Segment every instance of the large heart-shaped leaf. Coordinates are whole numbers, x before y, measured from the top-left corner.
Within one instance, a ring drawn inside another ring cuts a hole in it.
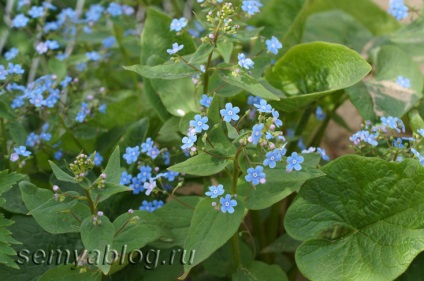
[[[287,94],[291,97],[281,99],[281,101],[272,103],[275,107],[284,111],[294,111],[328,94],[351,86],[362,80],[370,71],[371,67],[359,54],[348,48],[342,45],[320,42],[314,42],[299,45],[292,48],[284,55],[266,75],[266,77],[270,84]]]
[[[288,234],[298,240],[304,241],[296,252],[296,262],[302,273],[311,280],[374,280],[392,280],[404,272],[418,253],[424,251],[424,169],[417,160],[408,159],[401,163],[389,163],[380,159],[348,155],[340,158],[323,167],[322,171],[328,175],[308,181],[302,188],[295,201],[286,212],[285,224]]]

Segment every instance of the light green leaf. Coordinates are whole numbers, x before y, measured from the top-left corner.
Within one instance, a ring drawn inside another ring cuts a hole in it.
[[[233,275],[232,281],[259,281],[257,280],[266,281],[273,281],[277,280],[282,281],[288,281],[287,275],[284,272],[278,265],[271,265],[258,261],[254,261],[246,267],[243,265],[239,266],[236,272]]]
[[[4,102],[0,100],[0,118],[9,119],[16,118],[14,114],[10,109],[8,105]]]
[[[145,211],[136,210],[132,217],[138,216],[140,218],[132,222],[128,222],[129,214],[125,213],[116,219],[113,224],[117,233],[113,240],[113,248],[120,251],[124,246],[127,252],[142,248],[150,243],[160,239],[166,242],[172,242],[173,240],[172,234],[169,231],[155,214]]]
[[[62,203],[56,201],[53,197],[53,192],[45,189],[38,188],[34,185],[28,182],[23,181],[19,185],[25,205],[30,210],[29,214],[31,214],[40,226],[48,232],[55,234],[74,232],[79,232],[80,228],[81,220],[89,216],[90,212],[88,207],[74,199],[72,200],[68,200]],[[76,192],[68,192],[75,196],[77,196]]]
[[[193,75],[200,72],[193,68],[182,62],[180,63],[172,63],[154,66],[142,65],[124,66],[125,69],[135,72],[143,77],[151,79],[165,79],[169,80],[178,79],[194,76]]]
[[[239,200],[232,214],[227,213],[223,213],[214,209],[212,206],[213,199],[209,198],[204,198],[196,207],[187,238],[184,249],[189,253],[195,250],[195,258],[193,259],[193,263],[188,263],[184,265],[184,274],[178,279],[184,279],[189,273],[192,268],[207,258],[214,252],[225,244],[238,229],[244,217],[244,208]]]
[[[105,181],[112,184],[117,185],[120,183],[121,174],[120,171],[120,150],[119,146],[117,146],[111,155],[104,171],[105,175],[106,173],[106,177]]]
[[[196,51],[190,58],[188,62],[191,64],[196,64],[201,63],[206,60],[206,59],[214,49],[214,45],[209,43],[203,43],[198,47]]]
[[[232,75],[232,70],[218,70],[219,75],[225,82],[243,89],[252,94],[260,97],[265,99],[274,100],[280,100],[280,98],[270,91],[260,83],[260,81],[249,75],[243,71],[240,71],[239,75],[237,76]],[[218,67],[227,67],[227,64],[222,64]]]
[[[94,195],[98,194],[98,202],[101,202],[107,199],[113,195],[119,193],[132,191],[133,189],[129,187],[120,185],[118,184],[110,183],[106,182],[105,187],[102,189],[91,189],[90,193],[93,199],[94,198],[96,197]]]
[[[198,176],[207,176],[216,174],[223,170],[230,162],[229,158],[225,156],[218,155],[215,157],[204,152],[200,152],[197,156],[192,157],[185,161],[174,165],[168,168],[168,170]],[[213,151],[214,154],[218,153],[217,151]]]
[[[371,71],[371,66],[357,53],[342,45],[320,42],[315,42],[298,45],[289,50],[275,65],[266,75],[268,82],[272,85],[290,96],[289,98],[273,103],[275,107],[284,111],[291,111],[296,110],[326,95],[351,86],[362,80]]]
[[[61,169],[53,162],[49,160],[49,163],[51,167],[54,174],[58,180],[66,182],[74,183],[78,183],[79,182],[75,180],[75,178]]]
[[[392,280],[404,272],[412,261],[424,248],[424,222],[422,218],[424,214],[424,169],[417,160],[409,159],[399,163],[391,163],[375,158],[366,158],[354,155],[345,155],[321,168],[326,176],[309,181],[303,186],[293,204],[289,207],[285,219],[285,226],[289,235],[298,240],[304,241],[296,252],[296,262],[303,275],[312,280],[374,280]]]
[[[151,246],[160,248],[178,246],[183,247],[185,242],[192,218],[194,214],[194,209],[202,198],[195,196],[185,196],[183,197],[179,197],[178,201],[176,200],[172,200],[159,209],[155,210],[154,214],[160,218],[163,223],[170,231],[174,240],[171,242],[166,242],[158,241]]]
[[[103,259],[108,256],[107,250],[112,248],[112,244],[114,239],[115,229],[114,225],[112,224],[106,216],[98,217],[97,223],[94,224],[92,215],[84,219],[81,224],[81,238],[85,248],[88,252],[87,258],[93,263],[105,274],[109,272],[111,265],[110,263],[104,263]],[[111,257],[108,257],[109,261],[111,260]]]
[[[81,272],[81,268],[75,267],[75,265],[60,265],[51,269],[46,272],[40,277],[39,281],[102,281],[102,276],[101,272],[97,271],[91,271]]]

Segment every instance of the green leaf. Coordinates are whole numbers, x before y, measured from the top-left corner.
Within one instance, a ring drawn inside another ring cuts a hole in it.
[[[389,163],[381,159],[360,157],[355,155],[345,155],[321,168],[326,176],[309,181],[303,186],[293,204],[289,207],[285,219],[285,226],[289,235],[298,240],[304,241],[296,252],[296,263],[303,274],[310,280],[392,280],[404,272],[412,261],[424,248],[424,240],[423,236],[424,222],[421,218],[424,213],[424,191],[424,169],[418,161],[409,158],[401,163]]]
[[[67,71],[66,65],[65,61],[61,61],[61,60],[54,58],[52,58],[48,60],[48,67],[49,73],[54,73],[57,77],[57,81],[61,81],[66,77]]]
[[[259,280],[264,281],[273,281],[277,280],[284,281],[288,281],[287,275],[284,272],[278,265],[271,265],[258,261],[253,261],[250,265],[246,267],[242,265],[238,267],[237,271],[233,274],[232,279],[234,281],[255,281]]]
[[[214,45],[209,43],[203,43],[198,47],[196,51],[190,58],[188,62],[191,64],[196,64],[201,63],[211,54],[214,49]]]
[[[15,245],[14,247],[18,255],[13,262],[19,265],[20,269],[18,270],[4,266],[0,266],[0,275],[2,280],[15,280],[38,281],[40,276],[49,269],[57,265],[67,263],[71,264],[75,262],[74,258],[82,254],[84,248],[81,243],[79,233],[65,234],[51,234],[43,230],[35,220],[31,216],[15,215],[10,218],[16,223],[10,226],[14,238],[22,242],[22,245]],[[41,254],[41,250],[46,253],[45,257]],[[35,253],[39,257],[33,258]],[[65,252],[69,250],[69,255]]]
[[[0,118],[9,119],[15,118],[15,116],[13,112],[12,112],[7,104],[2,101],[0,101]]]
[[[263,253],[279,253],[283,252],[288,253],[293,253],[301,243],[301,242],[296,240],[292,238],[286,233],[279,237],[272,243],[266,247],[260,252]]]
[[[106,177],[105,181],[112,184],[117,185],[120,183],[121,174],[120,169],[120,150],[119,146],[117,146],[111,155],[104,171],[105,175],[106,173]]]
[[[234,46],[233,47],[233,42],[223,41],[217,43],[217,50],[221,55],[223,58],[225,63],[230,63],[233,50]]]
[[[280,98],[266,88],[260,81],[249,75],[241,70],[238,76],[233,76],[231,70],[218,70],[219,75],[225,82],[243,89],[251,93],[256,96],[266,99],[273,100],[280,100]],[[222,64],[217,67],[228,67],[228,64]]]
[[[55,234],[74,232],[79,232],[80,228],[81,220],[89,216],[90,212],[88,207],[74,199],[72,200],[68,200],[62,203],[56,201],[53,197],[53,192],[45,189],[38,188],[33,184],[24,181],[19,184],[23,199],[27,208],[30,210],[29,214],[31,214],[40,226],[48,232]],[[75,192],[69,192],[76,196]],[[75,215],[79,220],[74,217]]]
[[[325,41],[325,42],[341,44],[358,52],[361,52],[366,44],[372,39],[372,33],[367,28],[358,22],[350,15],[339,10],[332,10],[311,15],[307,20],[303,37],[303,42]],[[331,21],[327,20],[331,18]]]
[[[185,161],[174,165],[168,168],[168,170],[198,176],[207,176],[216,174],[223,170],[230,162],[229,158],[225,156],[217,155],[216,157],[208,154],[204,152],[200,152],[197,156],[192,157]],[[214,151],[212,152],[215,154],[218,152]]]
[[[101,272],[97,271],[91,271],[81,272],[79,268],[74,265],[60,265],[51,269],[46,272],[40,277],[39,281],[102,281],[102,276]]]
[[[194,209],[202,198],[195,196],[186,196],[182,197],[179,197],[178,201],[176,200],[172,200],[168,202],[162,207],[154,211],[154,213],[163,223],[170,231],[174,240],[171,242],[163,242],[159,241],[153,244],[153,246],[158,248],[178,246],[183,247],[188,233],[192,218],[194,214]]]
[[[145,117],[130,125],[125,132],[120,141],[120,143],[122,147],[126,147],[131,146],[137,143],[141,143],[145,140],[149,127],[149,118]]]
[[[169,231],[155,214],[145,211],[136,210],[132,216],[133,217],[137,216],[140,218],[132,222],[128,222],[129,218],[129,214],[125,213],[116,219],[113,224],[117,233],[113,240],[113,248],[119,251],[125,247],[127,252],[142,248],[150,243],[160,239],[164,241],[172,242],[173,240],[172,234]]]
[[[8,171],[6,170],[4,171],[0,171],[0,196],[7,191],[15,184],[21,180],[26,176],[22,174],[12,173],[8,173]]]
[[[75,183],[79,183],[79,182],[75,180],[75,178],[61,169],[53,162],[49,160],[49,163],[51,167],[54,174],[58,180],[66,182]]]
[[[239,182],[239,194],[246,194],[244,205],[247,209],[256,210],[264,209],[269,207],[285,198],[294,192],[299,191],[302,186],[307,180],[319,177],[326,175],[318,169],[314,167],[306,165],[302,165],[302,171],[297,171],[287,172],[284,164],[278,163],[276,167],[272,169],[268,167],[263,168],[266,175],[266,183],[257,186],[255,190],[253,190],[250,184],[243,181]]]
[[[328,0],[304,0],[294,2],[290,0],[272,0],[269,5],[265,6],[263,11],[259,14],[259,24],[266,27],[268,37],[277,34],[283,44],[283,49],[279,54],[284,54],[287,50],[301,42],[304,29],[307,19],[313,14],[333,10],[340,10],[352,16],[357,21],[368,29],[375,35],[387,34],[396,30],[400,27],[399,22],[386,12],[370,0],[359,0],[355,1],[355,5],[351,5],[350,1]]]
[[[195,69],[182,62],[180,63],[173,63],[153,66],[143,65],[124,66],[125,69],[135,72],[143,77],[151,79],[166,79],[170,80],[179,79],[183,78],[190,77],[199,72]]]
[[[92,198],[96,198],[93,195],[97,194],[99,195],[98,200],[98,202],[102,202],[107,199],[111,197],[111,196],[122,192],[126,192],[133,191],[133,189],[129,187],[120,185],[118,184],[110,183],[106,182],[105,187],[102,189],[96,189],[96,188],[90,191],[90,195],[91,193],[92,195]]]
[[[149,60],[154,56],[160,57],[162,62],[156,61],[154,65],[161,64],[169,59],[169,54],[165,51],[170,48],[176,42],[185,46],[178,54],[183,55],[190,54],[195,52],[195,47],[193,41],[188,33],[184,32],[180,35],[170,30],[169,26],[170,26],[172,19],[165,14],[151,7],[147,9],[146,17],[141,38],[141,50],[140,61],[141,65],[153,65],[148,63]],[[152,87],[149,79],[143,79],[145,93],[158,116],[164,121],[170,118],[170,116],[158,95]]]
[[[199,105],[195,103],[201,95],[201,91],[198,91],[197,96],[195,94],[195,87],[190,77],[184,79],[172,80],[164,80],[158,79],[150,80],[151,84],[153,88],[157,93],[160,97],[164,105],[169,113],[176,116],[184,116],[188,112],[200,112]]]
[[[209,198],[204,198],[196,207],[187,238],[184,249],[189,253],[195,250],[195,258],[192,263],[188,263],[184,265],[184,274],[178,279],[184,279],[188,275],[191,268],[200,263],[207,258],[214,252],[221,247],[231,238],[233,234],[237,232],[244,216],[244,208],[239,200],[232,214],[227,213],[223,213],[214,209],[212,206],[213,199]]]
[[[114,239],[115,229],[114,225],[112,224],[106,216],[98,217],[97,223],[94,224],[92,215],[84,219],[81,224],[81,238],[85,248],[88,252],[88,259],[93,263],[105,274],[109,272],[111,265],[110,263],[104,263],[103,258],[108,256],[108,251],[110,249]],[[112,259],[108,257],[110,261]]]
[[[424,84],[423,77],[421,71],[411,57],[400,49],[394,46],[383,46],[379,51],[377,55],[375,78],[363,82],[366,87],[359,85],[347,91],[352,102],[364,118],[371,116],[370,109],[371,107],[374,114],[378,116],[388,115],[393,116],[400,117],[410,110],[422,96],[422,91]],[[397,85],[396,80],[399,75],[408,78],[412,84],[410,90]]]
[[[364,78],[371,71],[371,66],[357,53],[342,45],[319,42],[298,45],[289,50],[275,65],[266,75],[268,82],[275,87],[282,90],[286,94],[290,95],[289,98],[273,103],[275,107],[284,111],[294,111],[330,93],[352,86]]]

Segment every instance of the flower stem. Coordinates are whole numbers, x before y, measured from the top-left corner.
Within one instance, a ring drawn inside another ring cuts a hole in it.
[[[234,234],[231,240],[232,246],[232,250],[234,270],[235,271],[240,264],[240,256],[239,239],[239,235],[238,228],[237,230]],[[234,195],[238,194],[237,193],[237,186],[240,168],[238,164],[238,159],[242,150],[243,147],[240,147],[237,151],[237,152],[234,159],[234,166],[231,193]]]
[[[8,154],[7,147],[7,141],[6,132],[5,123],[3,118],[0,118],[1,128],[2,139],[3,153],[4,156]],[[9,162],[7,161],[5,161],[6,165],[6,168],[8,168]]]
[[[84,190],[85,194],[87,198],[87,200],[90,210],[93,215],[95,215],[95,207],[91,197],[89,193],[89,190],[85,189]]]

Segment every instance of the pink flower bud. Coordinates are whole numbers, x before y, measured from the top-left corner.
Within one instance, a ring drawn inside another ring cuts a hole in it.
[[[134,212],[134,210],[133,209],[129,209],[128,212],[129,214],[133,214]]]
[[[105,173],[102,173],[100,176],[101,178],[106,179],[106,177],[107,177]]]
[[[212,206],[214,207],[218,204],[216,202],[212,202]]]
[[[260,181],[261,184],[265,184],[266,183],[266,179],[265,178],[261,178]]]
[[[53,191],[57,192],[59,189],[60,188],[56,185],[55,185],[52,187]]]
[[[102,216],[105,214],[101,211],[98,211],[97,214],[100,218]]]

